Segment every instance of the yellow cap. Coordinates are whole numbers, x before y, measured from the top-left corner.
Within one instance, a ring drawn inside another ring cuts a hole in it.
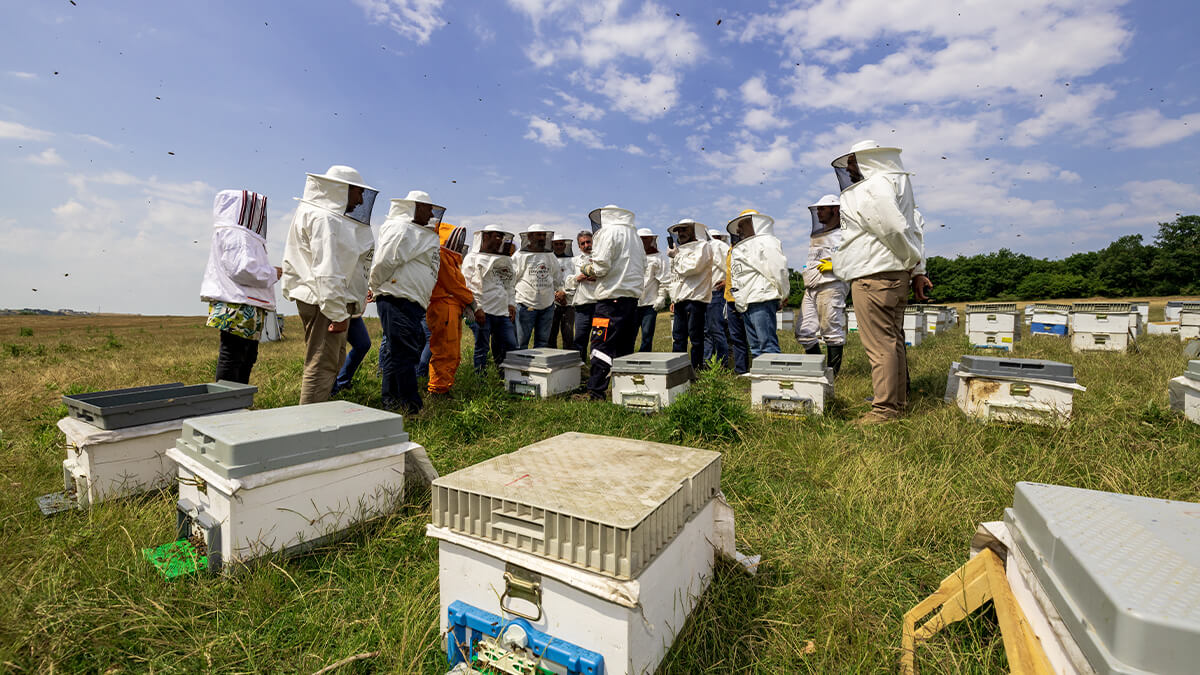
[[[740,212],[738,215],[739,218],[743,216],[752,214],[756,215],[760,213],[755,209],[746,209]]]

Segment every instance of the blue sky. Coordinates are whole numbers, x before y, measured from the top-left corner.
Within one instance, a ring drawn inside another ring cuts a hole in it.
[[[831,0],[721,4],[623,1],[514,0],[466,3],[437,0],[161,3],[57,1],[9,4],[0,33],[0,159],[6,206],[0,213],[0,305],[150,313],[201,314],[198,289],[210,235],[212,195],[221,188],[250,188],[271,197],[271,250],[278,260],[304,173],[339,163],[353,165],[388,199],[422,188],[447,207],[446,220],[475,227],[495,221],[518,229],[535,221],[575,232],[592,208],[613,202],[636,211],[638,224],[659,231],[684,216],[719,227],[747,206],[775,215],[789,258],[798,264],[807,245],[808,204],[837,188],[829,162],[864,137],[900,147],[927,221],[927,253],[952,256],[1008,248],[1048,258],[1095,249],[1126,233],[1154,234],[1156,222],[1200,211],[1200,52],[1194,40],[1200,5],[1181,1],[1061,0]]]

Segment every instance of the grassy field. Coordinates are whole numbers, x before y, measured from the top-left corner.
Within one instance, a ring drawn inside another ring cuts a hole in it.
[[[941,401],[949,363],[967,351],[962,331],[952,331],[909,351],[914,397],[912,415],[903,422],[860,430],[847,422],[866,410],[870,386],[866,359],[857,338],[851,338],[832,410],[823,418],[785,422],[748,413],[748,383],[725,373],[707,385],[709,397],[674,415],[642,416],[607,404],[508,400],[494,378],[477,378],[464,367],[453,400],[430,402],[422,416],[405,424],[443,474],[570,429],[703,447],[724,452],[723,488],[736,513],[738,550],[764,557],[757,577],[725,563],[663,664],[665,673],[889,672],[897,668],[901,616],[964,561],[976,522],[1000,518],[1019,479],[1200,502],[1200,433],[1167,408],[1166,383],[1186,366],[1178,338],[1146,336],[1129,354],[1071,354],[1064,339],[1025,337],[1016,355],[1070,361],[1087,392],[1075,395],[1075,418],[1069,429],[979,425]],[[196,318],[103,316],[87,318],[0,317],[0,669],[16,672],[310,672],[355,653],[379,651],[379,656],[348,665],[337,672],[445,673],[439,648],[436,545],[422,534],[429,517],[428,494],[411,495],[404,509],[358,530],[348,539],[298,558],[276,559],[234,577],[163,582],[140,555],[140,549],[174,537],[174,495],[162,492],[47,519],[36,510],[35,496],[61,489],[60,395],[171,381],[209,382],[214,370],[218,335]],[[987,611],[945,632],[920,652],[924,673],[1001,672],[1006,663],[995,619]],[[303,347],[298,319],[290,317],[285,342],[264,345],[254,372],[258,408],[293,405],[298,399]],[[347,398],[372,406],[381,402],[372,352]],[[662,316],[655,344],[669,346],[668,317]],[[715,414],[731,423],[724,439],[719,424],[697,425]],[[797,351],[795,340],[785,336],[784,351]]]

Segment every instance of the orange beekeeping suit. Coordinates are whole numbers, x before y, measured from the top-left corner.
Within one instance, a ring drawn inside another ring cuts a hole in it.
[[[461,269],[462,255],[444,246],[456,228],[464,232],[455,239],[465,239],[465,230],[444,222],[439,225],[439,238],[443,246],[439,249],[440,261],[438,276],[427,311],[427,324],[431,335],[428,392],[436,394],[447,393],[453,385],[461,354],[462,310],[474,302],[473,293],[467,288]]]

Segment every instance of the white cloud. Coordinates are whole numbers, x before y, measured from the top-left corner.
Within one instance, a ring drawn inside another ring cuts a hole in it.
[[[55,135],[51,132],[34,128],[15,122],[8,122],[0,120],[0,138],[33,141],[43,141],[48,140]]]
[[[557,13],[569,6],[569,0],[508,0],[509,5],[528,16],[536,28],[547,17]]]
[[[604,143],[602,134],[594,130],[571,125],[563,125],[562,129],[570,139],[579,143],[590,149],[610,149],[613,147]]]
[[[420,45],[426,44],[433,32],[446,23],[438,13],[443,4],[443,0],[352,0],[355,4],[362,8],[372,23],[386,23],[390,28],[403,37],[413,40]]]
[[[638,146],[634,144],[627,144],[623,149],[623,151],[629,154],[639,156],[644,156],[647,154],[645,150]]]
[[[1019,147],[1029,146],[1040,140],[1063,130],[1072,128],[1091,129],[1097,125],[1096,108],[1102,103],[1115,97],[1115,92],[1104,84],[1088,87],[1079,87],[1079,91],[1074,93],[1058,92],[1054,94],[1052,99],[1041,105],[1037,116],[1023,121],[1016,126],[1013,141]]]
[[[59,155],[55,148],[48,148],[42,152],[28,157],[28,161],[34,164],[44,166],[60,166],[66,164],[65,160]]]
[[[752,140],[738,142],[732,153],[708,152],[701,156],[705,162],[719,171],[721,179],[727,180],[739,185],[753,185],[780,179],[783,173],[793,168],[796,164],[792,151],[790,139],[786,136],[776,136],[770,144],[760,148],[758,143]]]
[[[565,144],[562,138],[562,129],[556,124],[547,120],[532,115],[529,119],[529,131],[525,134],[524,138],[534,141],[547,147],[556,148],[562,148]]]
[[[637,58],[660,67],[693,64],[700,56],[701,43],[696,34],[660,7],[648,1],[636,15],[627,20],[609,18],[586,30],[579,44],[579,57],[588,67],[598,67],[619,59]]]
[[[610,99],[616,109],[639,121],[649,121],[665,115],[679,101],[678,76],[672,72],[653,72],[645,76],[630,75],[610,67],[599,79],[589,84],[592,88]]]
[[[110,149],[116,149],[116,145],[100,137],[89,134],[73,134],[76,138]]]
[[[596,120],[601,118],[605,115],[605,110],[595,105],[583,101],[578,98],[560,90],[555,90],[556,94],[563,103],[557,104],[548,101],[548,105],[556,107],[562,111],[576,118],[583,120]]]
[[[770,107],[774,106],[776,102],[775,98],[767,89],[765,84],[764,77],[760,75],[747,80],[740,86],[740,92],[744,101],[750,105],[765,107]]]
[[[15,78],[28,80],[31,79],[36,79],[37,75],[34,73],[19,71],[8,71],[8,75]]]
[[[743,125],[751,130],[760,132],[782,127],[788,126],[789,122],[778,117],[772,110],[760,108],[754,108],[749,110],[744,114],[743,121]]]
[[[488,197],[489,200],[498,202],[504,208],[511,208],[517,206],[522,206],[524,203],[524,196],[518,195],[512,195],[508,196],[503,196],[499,197],[493,196]]]
[[[1146,108],[1120,116],[1111,126],[1118,135],[1116,142],[1117,147],[1127,149],[1143,149],[1157,147],[1182,140],[1200,131],[1200,113],[1191,113],[1176,119],[1168,119],[1157,109]]]

